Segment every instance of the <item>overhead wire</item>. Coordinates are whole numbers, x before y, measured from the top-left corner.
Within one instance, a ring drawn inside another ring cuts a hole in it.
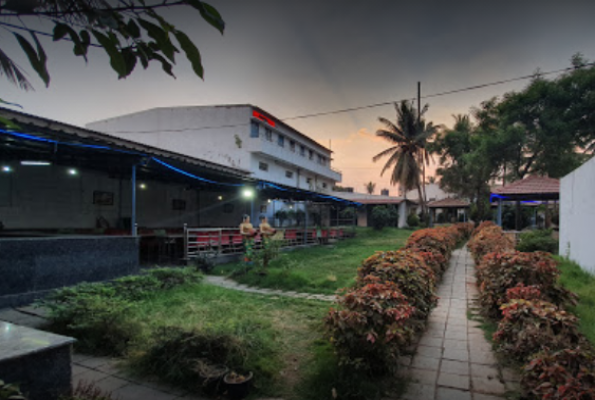
[[[512,78],[479,84],[462,88],[420,96],[421,99],[426,99],[440,97],[484,88],[494,86],[530,79],[539,76],[543,76],[562,73],[577,69],[573,66],[555,70],[543,72],[539,71],[534,73]],[[335,110],[313,113],[298,115],[289,117],[279,118],[280,121],[287,121],[325,116],[339,114],[391,105],[403,101],[414,100],[413,96],[412,97],[394,100]],[[178,129],[167,129],[134,131],[114,131],[111,133],[145,133],[168,132],[174,132],[195,131],[226,128],[231,128],[249,125],[246,123],[231,124],[215,126],[182,128]],[[595,66],[595,62],[585,63],[584,66]]]

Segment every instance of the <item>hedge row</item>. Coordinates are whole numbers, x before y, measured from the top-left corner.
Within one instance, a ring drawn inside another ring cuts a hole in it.
[[[595,399],[595,351],[578,329],[579,319],[567,311],[566,306],[576,303],[576,295],[566,290],[558,283],[559,271],[556,261],[549,252],[536,252],[527,253],[515,251],[500,228],[490,222],[477,228],[468,246],[477,264],[477,277],[480,295],[479,300],[484,315],[498,322],[498,328],[493,337],[497,350],[507,357],[523,364],[521,384],[525,397],[529,399]]]
[[[436,303],[435,288],[447,266],[448,261],[456,245],[470,236],[473,229],[473,224],[461,223],[453,226],[418,230],[412,234],[403,248],[395,251],[378,252],[364,261],[358,271],[355,286],[343,290],[343,294],[338,295],[339,309],[331,308],[325,320],[328,333],[341,364],[354,367],[377,375],[391,371],[397,364],[396,360],[404,348],[409,345],[416,332],[422,330],[429,313]]]

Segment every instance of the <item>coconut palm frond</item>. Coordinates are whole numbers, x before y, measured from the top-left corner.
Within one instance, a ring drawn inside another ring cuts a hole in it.
[[[400,128],[397,126],[391,121],[385,118],[381,117],[379,117],[378,120],[387,127],[390,132],[397,133],[403,135],[403,134]]]
[[[380,159],[390,154],[399,150],[400,146],[394,146],[379,153],[373,157],[373,161],[376,162]]]
[[[408,139],[404,136],[398,133],[384,130],[380,129],[376,131],[376,135],[385,139],[392,143],[401,144],[408,141]]]
[[[21,89],[28,91],[29,90],[33,90],[33,87],[19,67],[16,63],[14,63],[10,57],[0,49],[0,75],[4,75],[10,82],[16,85]]]
[[[381,171],[381,176],[383,176],[384,172],[389,169],[396,163],[397,163],[401,155],[397,152],[391,155],[391,156],[385,164],[382,170]]]

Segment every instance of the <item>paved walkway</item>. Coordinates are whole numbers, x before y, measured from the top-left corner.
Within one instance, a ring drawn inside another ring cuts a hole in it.
[[[500,369],[492,352],[491,346],[484,336],[484,332],[479,327],[479,323],[469,320],[467,315],[477,312],[474,302],[477,292],[473,261],[466,247],[454,252],[450,262],[450,267],[446,272],[436,294],[441,298],[429,317],[427,329],[417,345],[417,350],[414,357],[404,359],[402,363],[406,368],[402,368],[401,376],[411,379],[404,400],[495,400],[504,398],[505,392],[517,390],[518,380],[510,371]]]
[[[219,276],[205,276],[204,281],[210,284],[234,290],[265,295],[271,295],[285,297],[308,299],[313,300],[332,301],[336,300],[334,295],[327,295],[307,293],[300,293],[292,291],[273,290],[273,289],[251,287],[246,285],[240,284],[230,279]]]

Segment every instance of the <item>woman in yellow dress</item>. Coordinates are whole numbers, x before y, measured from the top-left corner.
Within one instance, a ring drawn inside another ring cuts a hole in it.
[[[245,252],[244,258],[244,262],[250,264],[253,262],[252,259],[253,256],[254,238],[258,232],[253,228],[253,226],[250,222],[250,215],[244,215],[242,223],[239,226],[240,234],[242,235],[244,248]]]
[[[260,233],[262,237],[263,243],[263,247],[267,247],[270,241],[272,236],[276,233],[276,229],[272,228],[268,222],[268,218],[264,215],[260,217],[260,223],[259,227]]]

